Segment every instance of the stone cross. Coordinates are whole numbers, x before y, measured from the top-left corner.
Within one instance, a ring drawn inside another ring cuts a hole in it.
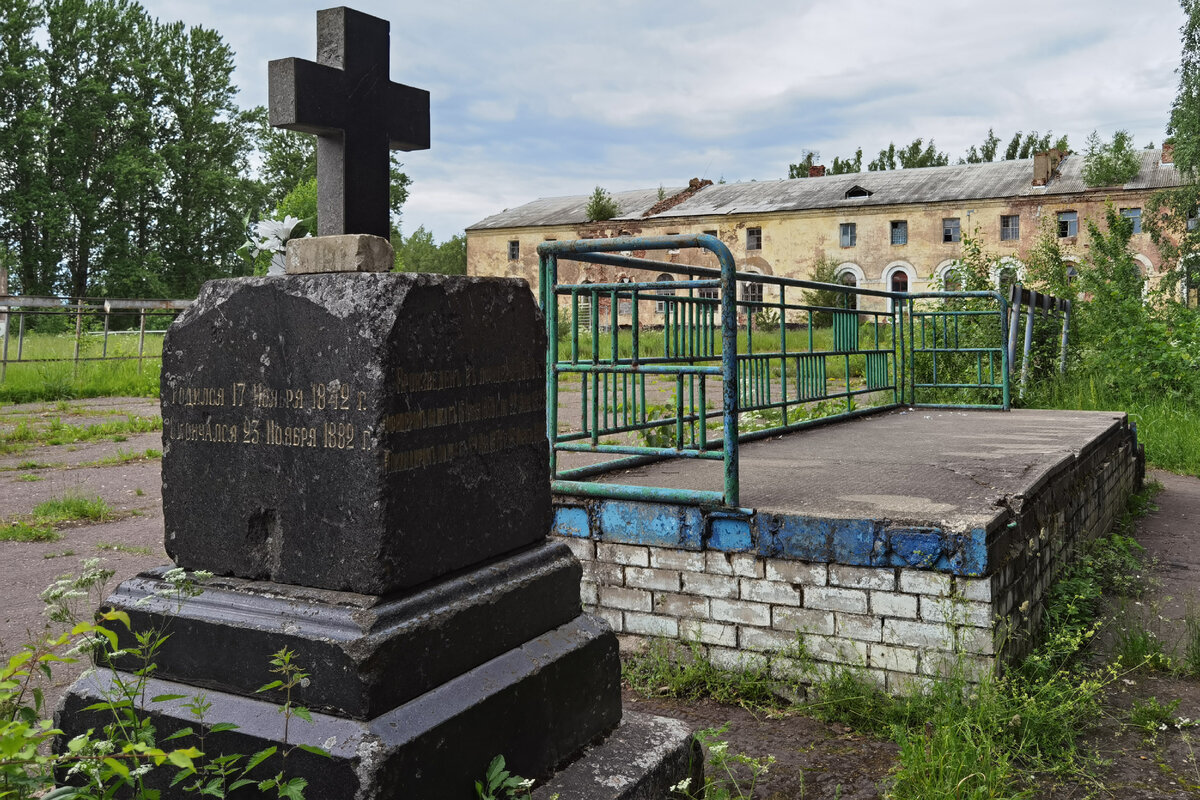
[[[430,147],[429,92],[389,81],[389,22],[345,7],[317,11],[317,62],[291,58],[269,62],[269,122],[274,126],[317,135],[318,197],[318,235],[367,234],[388,238],[390,231],[389,204],[390,150],[418,150]]]

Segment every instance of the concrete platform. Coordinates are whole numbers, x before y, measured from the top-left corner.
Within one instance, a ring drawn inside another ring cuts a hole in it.
[[[609,622],[627,649],[653,638],[677,639],[702,647],[708,660],[736,670],[759,664],[768,652],[805,667],[783,673],[804,683],[830,669],[853,668],[893,693],[918,691],[931,676],[962,669],[969,676],[981,676],[1026,651],[1040,627],[1044,598],[1054,579],[1091,540],[1109,530],[1142,480],[1145,459],[1124,413],[1115,412],[917,410],[890,410],[741,446],[741,509],[556,494],[554,528],[583,564],[583,605]],[[598,476],[598,482],[719,491],[723,479],[718,463],[674,460]]]
[[[1057,477],[1091,457],[1116,448],[1131,435],[1125,413],[1016,410],[1007,412],[918,409],[885,412],[742,445],[740,453],[741,503],[747,514],[714,513],[695,507],[609,500],[591,501],[563,495],[557,496],[556,532],[616,542],[757,553],[766,556],[866,566],[916,566],[965,575],[987,575],[1004,560],[1005,533],[1025,502]],[[706,490],[721,490],[721,463],[676,459],[594,478],[598,482]]]

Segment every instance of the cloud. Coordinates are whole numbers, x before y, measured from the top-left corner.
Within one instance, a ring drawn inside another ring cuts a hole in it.
[[[614,0],[600,5],[537,0],[404,4],[362,0],[355,7],[392,21],[392,79],[432,91],[433,150],[404,156],[414,182],[403,221],[406,231],[423,224],[442,239],[501,209],[544,196],[587,193],[598,183],[614,190],[683,184],[689,177],[777,179],[805,148],[819,150],[827,163],[862,146],[867,160],[888,143],[931,137],[955,159],[991,129],[1005,141],[1017,130],[1053,130],[1080,146],[1089,131],[1128,128],[1139,144],[1161,141],[1175,87],[1182,13],[1174,0],[1147,0],[1135,9],[1118,0],[1012,1],[1002,4],[964,4],[955,0],[840,0],[766,0],[737,4],[707,0]],[[266,60],[315,53],[315,11],[327,1],[144,0],[151,14],[217,29],[235,49],[243,105],[266,103]]]

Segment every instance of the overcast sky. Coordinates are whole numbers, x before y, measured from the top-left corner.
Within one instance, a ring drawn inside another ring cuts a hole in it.
[[[441,241],[489,215],[540,197],[589,193],[597,184],[611,190],[684,185],[691,176],[738,181],[780,179],[805,148],[819,151],[823,164],[863,146],[866,161],[887,145],[929,136],[955,160],[993,128],[1005,143],[1016,130],[1065,133],[1078,151],[1093,128],[1107,136],[1120,127],[1131,131],[1137,145],[1160,144],[1176,87],[1182,13],[1176,0],[1013,0],[1003,3],[950,0],[819,0],[720,2],[713,0],[612,0],[585,3],[544,0],[358,0],[354,8],[391,20],[391,79],[431,91],[432,149],[402,154],[413,183],[402,223],[406,235],[422,224]],[[141,0],[152,16],[216,29],[235,50],[242,105],[266,104],[267,61],[292,56],[315,59],[315,11],[330,3],[302,0]]]

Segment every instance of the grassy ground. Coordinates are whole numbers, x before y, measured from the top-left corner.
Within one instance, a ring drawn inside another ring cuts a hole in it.
[[[17,354],[15,341],[9,342],[8,363],[3,380],[0,384],[0,403],[16,403],[107,396],[156,396],[158,389],[162,335],[146,335],[144,357],[140,365],[136,358],[138,343],[136,335],[110,335],[105,361],[74,361],[74,334],[26,334],[21,354],[22,362],[14,363]],[[82,339],[80,353],[81,359],[102,357],[102,337],[87,336]],[[55,361],[32,361],[35,359],[62,359]]]
[[[1115,686],[1133,682],[1131,675],[1149,669],[1170,669],[1184,675],[1200,672],[1200,613],[1189,622],[1196,635],[1170,656],[1159,646],[1147,645],[1145,629],[1136,625],[1118,626],[1113,648],[1096,648],[1106,596],[1134,603],[1146,586],[1142,549],[1131,538],[1132,521],[1149,507],[1149,492],[1134,499],[1124,522],[1114,533],[1097,541],[1083,558],[1062,576],[1050,593],[1043,636],[1029,656],[1000,677],[986,676],[976,683],[969,680],[970,669],[960,660],[922,691],[903,698],[885,695],[854,668],[821,669],[806,655],[802,638],[773,664],[760,662],[752,669],[734,672],[705,662],[698,648],[663,642],[626,661],[624,678],[637,691],[648,696],[709,697],[774,713],[799,713],[844,724],[862,733],[895,741],[899,760],[883,791],[890,800],[1008,799],[1031,798],[1055,786],[1097,785],[1100,761],[1081,739],[1103,716],[1113,714],[1105,699]],[[1155,734],[1166,726],[1183,730],[1193,723],[1174,714],[1179,703],[1151,698],[1136,702],[1124,715],[1123,725]],[[690,798],[752,797],[747,787],[763,776],[745,761],[735,771],[710,770],[710,787],[690,787]],[[717,747],[717,759],[728,761],[728,751]]]
[[[1083,410],[1119,410],[1127,412],[1131,420],[1137,424],[1139,440],[1145,445],[1147,460],[1151,465],[1173,472],[1200,477],[1200,398],[1176,398],[1160,396],[1149,392],[1134,396],[1109,389],[1103,380],[1091,375],[1078,374],[1033,385],[1024,401],[1024,405],[1041,408]]]

